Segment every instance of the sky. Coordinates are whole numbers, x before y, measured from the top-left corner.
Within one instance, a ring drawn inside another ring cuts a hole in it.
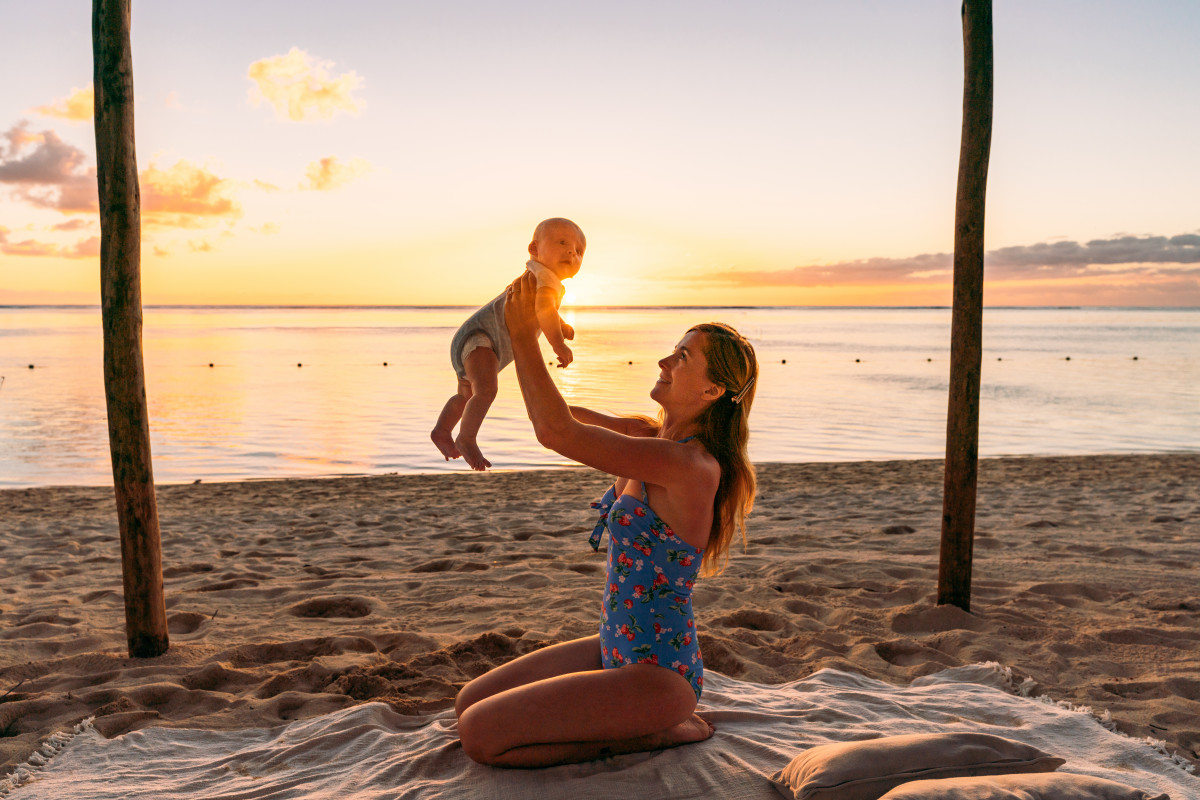
[[[135,2],[132,40],[142,216],[142,285],[145,304],[478,305],[496,295],[522,269],[532,228],[544,217],[570,216],[589,237],[582,270],[567,286],[567,302],[582,305],[949,305],[962,98],[962,32],[958,1],[806,0],[583,2],[215,0],[203,3]],[[985,304],[1200,306],[1200,47],[1200,4],[1189,0],[1004,0],[995,4],[995,104],[986,219]],[[91,97],[91,3],[80,0],[43,0],[6,7],[0,73],[10,77],[0,98],[0,304],[99,303],[99,239]]]

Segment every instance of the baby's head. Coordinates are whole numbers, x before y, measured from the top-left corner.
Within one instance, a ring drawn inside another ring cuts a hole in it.
[[[528,248],[530,256],[545,266],[561,279],[573,277],[579,270],[586,245],[586,239],[580,227],[569,219],[563,218],[551,218],[543,221],[537,225]]]

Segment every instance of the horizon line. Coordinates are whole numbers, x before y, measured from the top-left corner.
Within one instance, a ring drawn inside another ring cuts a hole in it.
[[[676,309],[685,310],[708,309],[736,310],[763,309],[838,309],[953,310],[952,305],[892,305],[834,304],[812,305],[741,304],[731,305],[710,304],[654,305],[581,305],[564,306],[562,310],[653,310]],[[206,303],[154,303],[142,305],[143,309],[295,309],[299,310],[372,309],[457,310],[478,308],[472,304],[282,304],[261,303],[241,304]],[[1038,305],[985,305],[984,309],[1057,310],[1111,309],[1135,310],[1200,310],[1200,306],[1054,304]],[[100,309],[102,304],[52,303],[0,303],[0,309],[26,309],[49,308],[72,309]]]

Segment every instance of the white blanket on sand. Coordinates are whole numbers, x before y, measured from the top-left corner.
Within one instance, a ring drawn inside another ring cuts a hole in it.
[[[271,729],[231,731],[149,728],[108,740],[88,726],[44,749],[53,755],[9,779],[21,783],[1,795],[7,800],[100,800],[105,798],[192,800],[464,798],[495,800],[583,800],[633,797],[780,800],[767,778],[801,751],[818,744],[887,735],[953,731],[986,732],[1026,742],[1067,760],[1062,771],[1088,774],[1171,795],[1174,800],[1200,797],[1200,781],[1147,743],[1108,731],[1093,715],[1017,695],[1003,671],[990,664],[946,670],[901,687],[829,669],[784,686],[741,682],[709,671],[700,710],[716,725],[716,736],[704,743],[661,752],[627,755],[596,762],[529,771],[500,770],[474,764],[462,753],[452,712],[405,717],[376,702]]]

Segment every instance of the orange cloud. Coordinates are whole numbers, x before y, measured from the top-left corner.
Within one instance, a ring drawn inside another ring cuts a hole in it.
[[[1200,275],[1200,255],[1200,233],[1186,233],[1174,236],[1137,236],[1121,235],[1081,243],[1065,241],[999,248],[985,253],[985,275],[988,280],[1042,280],[1099,277],[1110,279],[1117,274],[1147,279],[1169,273],[1191,276]],[[763,271],[729,271],[686,277],[688,281],[706,280],[715,284],[730,283],[753,287],[785,286],[808,287],[932,283],[947,283],[952,277],[953,255],[949,253],[931,253],[899,258],[877,258]],[[1164,269],[1161,265],[1182,265]]]
[[[234,181],[222,178],[185,160],[181,160],[169,168],[162,169],[153,164],[140,174],[142,219],[145,224],[163,227],[192,228],[208,227],[224,220],[238,219],[242,213],[240,205],[229,195],[235,187]]]
[[[90,227],[93,225],[93,221],[87,219],[75,218],[65,222],[52,226],[51,230],[58,231],[68,232]]]
[[[75,122],[90,121],[94,118],[94,85],[90,84],[83,89],[72,87],[71,93],[65,98],[56,101],[51,104],[34,108],[33,112],[44,116],[60,118]]]
[[[97,210],[96,172],[94,167],[84,168],[86,157],[81,150],[65,142],[52,130],[30,132],[27,121],[21,121],[0,135],[0,183],[11,186],[14,195],[36,207],[53,209],[65,212],[93,212]]]
[[[326,191],[341,187],[370,170],[370,163],[360,158],[355,158],[347,163],[339,163],[336,157],[330,156],[309,164],[306,170],[306,179],[299,186],[303,190]]]
[[[41,242],[34,240],[25,240],[18,242],[8,242],[8,230],[0,226],[0,253],[11,256],[28,257],[91,258],[98,256],[100,251],[100,237],[89,237],[65,248],[52,243]]]
[[[286,54],[268,57],[252,63],[248,70],[248,76],[255,84],[249,91],[249,100],[256,108],[265,101],[271,105],[279,118],[295,121],[304,121],[319,117],[329,120],[338,110],[357,115],[366,104],[352,94],[362,86],[363,79],[352,71],[331,77],[329,70],[334,62],[317,59],[295,46]]]

